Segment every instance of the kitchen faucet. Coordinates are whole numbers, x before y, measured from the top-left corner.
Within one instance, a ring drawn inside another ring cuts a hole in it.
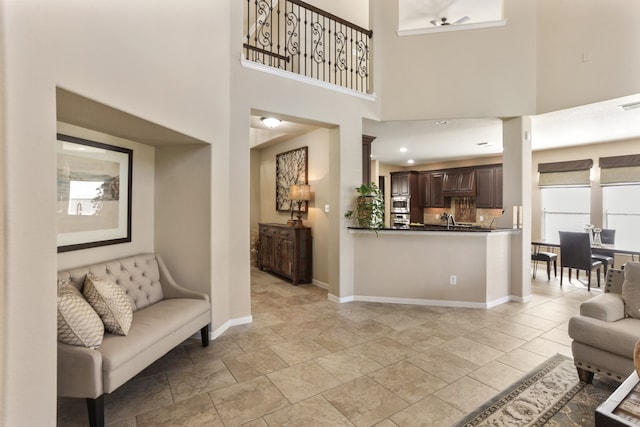
[[[455,220],[453,215],[449,214],[447,218],[447,229],[449,229],[449,224],[451,221],[451,224],[454,228],[456,225]]]

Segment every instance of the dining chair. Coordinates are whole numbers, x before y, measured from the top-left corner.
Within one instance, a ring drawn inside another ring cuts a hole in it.
[[[564,267],[569,268],[569,280],[571,283],[571,273],[572,269],[576,269],[576,279],[579,280],[577,271],[586,270],[588,277],[588,291],[590,291],[592,270],[596,269],[597,273],[597,286],[600,287],[600,272],[603,262],[592,258],[591,244],[589,234],[585,232],[575,232],[559,231],[560,242],[561,288],[563,283]]]
[[[557,260],[558,256],[555,252],[538,251],[539,247],[536,245],[536,247],[531,255],[531,259],[534,264],[533,273],[533,277],[535,280],[536,276],[538,262],[545,262],[548,278],[549,281],[551,277],[550,275],[551,267],[551,263],[553,263],[554,269],[554,274],[557,278]]]
[[[607,271],[609,267],[614,268],[614,252],[610,250],[598,248],[592,248],[592,256],[594,260],[599,260],[603,262],[604,270],[604,275],[606,278]],[[615,229],[601,229],[601,244],[615,244]]]

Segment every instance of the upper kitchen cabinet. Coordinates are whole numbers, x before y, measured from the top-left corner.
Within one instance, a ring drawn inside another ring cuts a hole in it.
[[[418,176],[419,200],[420,207],[448,207],[445,203],[451,199],[445,199],[442,190],[443,190],[444,172],[420,172]]]
[[[443,191],[443,195],[446,197],[474,197],[476,194],[476,178],[475,169],[462,169],[458,170],[449,170],[444,172]]]
[[[476,170],[477,180],[476,208],[501,208],[503,201],[502,196],[503,190],[502,167],[501,165],[493,165],[488,167],[479,168]]]
[[[391,172],[391,196],[406,196],[410,198],[412,191],[417,192],[418,184],[418,176],[417,172],[413,171],[409,171],[405,172]]]

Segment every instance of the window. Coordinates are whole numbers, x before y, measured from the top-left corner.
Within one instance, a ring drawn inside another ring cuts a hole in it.
[[[544,240],[551,242],[559,242],[559,231],[584,231],[585,225],[590,224],[590,187],[541,187],[542,209],[542,235]]]
[[[612,229],[616,229],[615,240],[615,245],[624,248],[635,248],[640,240],[640,184],[632,185],[603,186],[603,228]]]

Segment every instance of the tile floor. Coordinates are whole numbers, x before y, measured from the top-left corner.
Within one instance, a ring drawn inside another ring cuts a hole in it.
[[[507,303],[488,310],[358,302],[339,304],[327,301],[327,291],[312,285],[296,286],[253,268],[252,273],[252,299],[253,323],[231,328],[204,349],[196,339],[187,341],[106,398],[106,421],[109,426],[128,427],[159,426],[413,426],[446,426],[452,424],[554,354],[571,355],[567,326],[568,319],[577,312],[581,302],[600,292],[597,288],[589,293],[577,282],[559,287],[559,277],[548,282],[543,268],[532,282],[532,299],[527,304]],[[67,427],[87,425],[85,400],[60,398],[58,402],[58,425]]]

